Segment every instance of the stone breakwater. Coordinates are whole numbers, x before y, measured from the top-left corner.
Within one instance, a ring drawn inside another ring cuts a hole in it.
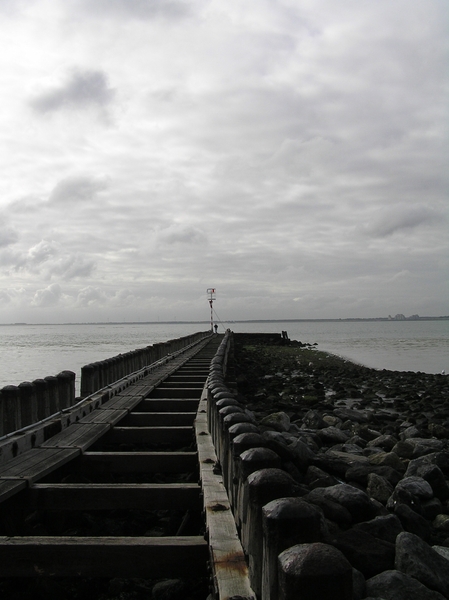
[[[263,579],[270,568],[267,562],[271,517],[294,512],[296,521],[302,516],[309,525],[307,533],[297,533],[297,540],[309,543],[308,552],[325,553],[328,564],[343,559],[351,566],[352,594],[353,599],[438,600],[449,596],[449,378],[443,375],[373,370],[318,351],[310,346],[292,342],[289,346],[253,344],[250,336],[234,334],[234,378],[236,382],[234,407],[241,410],[248,419],[245,433],[237,433],[236,424],[230,426],[230,460],[238,477],[224,473],[232,496],[243,545],[248,555],[252,584],[258,594],[268,598],[267,584]],[[244,508],[262,471],[280,471],[288,480],[289,502],[269,498],[253,521]],[[335,578],[334,598],[351,598],[346,575],[339,589]],[[249,525],[263,528],[259,541],[245,541]],[[293,535],[277,549],[284,550],[277,559],[281,562],[291,560],[287,544],[295,543]],[[290,516],[285,517],[291,532],[294,528]],[[256,458],[265,456],[267,469],[260,469],[265,464]],[[258,467],[255,473],[250,466],[251,461]],[[231,473],[229,466],[221,465],[227,473]],[[225,409],[223,398],[219,410]]]

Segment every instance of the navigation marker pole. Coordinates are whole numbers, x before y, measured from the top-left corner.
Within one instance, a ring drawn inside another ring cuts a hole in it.
[[[215,293],[216,292],[215,288],[209,288],[207,289],[207,293],[209,296],[209,302],[211,311],[210,324],[211,332],[213,332],[213,302],[216,298]]]

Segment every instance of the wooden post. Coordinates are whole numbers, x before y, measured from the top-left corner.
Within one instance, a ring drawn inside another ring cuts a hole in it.
[[[220,436],[222,428],[222,421],[227,414],[231,414],[233,412],[243,412],[239,404],[235,399],[230,397],[226,398],[222,398],[217,400],[214,395],[214,402],[212,406],[214,406],[214,410],[212,412],[210,422],[212,439],[214,440],[214,443],[219,444]],[[221,412],[222,410],[228,407],[236,407],[240,410],[235,411],[231,410]]]
[[[56,376],[58,381],[59,405],[60,410],[70,407],[74,404],[75,394],[75,380],[76,376],[74,372],[70,371],[63,371]]]
[[[251,422],[251,418],[244,412],[233,412],[225,416],[221,422],[221,415],[220,417],[221,427],[218,436],[218,449],[220,453],[219,458],[220,463],[223,465],[223,461],[227,462],[229,458],[230,446],[229,435],[228,431],[231,426],[237,423],[247,422]]]
[[[263,547],[262,514],[262,507],[269,502],[278,498],[295,496],[297,485],[293,478],[283,470],[275,468],[264,468],[249,475],[244,486],[244,502],[245,510],[242,516],[242,545],[249,558],[249,569],[251,584],[256,594],[260,596],[261,590]]]
[[[95,368],[93,364],[87,364],[81,368],[81,396],[84,398],[94,393],[95,389],[94,388],[94,376]]]
[[[2,388],[0,397],[2,408],[2,435],[5,435],[21,428],[20,399],[19,401],[19,387],[12,385],[8,385]]]
[[[242,531],[242,523],[243,515],[246,510],[246,506],[244,502],[244,496],[245,482],[250,474],[261,469],[268,468],[275,468],[279,469],[281,466],[281,460],[278,454],[267,448],[262,447],[260,448],[252,448],[241,453],[237,461],[235,476],[236,484],[234,484],[235,491],[234,510],[235,521],[238,529]]]
[[[277,597],[278,583],[278,554],[290,547],[302,543],[321,542],[321,525],[322,515],[320,509],[300,498],[279,498],[270,502],[262,508],[263,540],[262,592],[261,600],[270,600]]]
[[[48,414],[53,415],[59,411],[58,379],[54,376],[48,376],[43,379],[47,384],[49,401],[50,413]]]
[[[20,411],[21,417],[21,428],[31,425],[37,422],[37,403],[36,399],[35,386],[30,382],[25,381],[19,384]]]
[[[37,379],[33,381],[35,388],[36,397],[37,415],[37,419],[38,421],[42,420],[50,415],[50,406],[48,388],[47,382],[43,379]]]
[[[237,481],[234,483],[235,476],[238,469],[237,462],[241,454],[248,449],[259,447],[261,448],[266,446],[266,441],[259,432],[251,432],[241,433],[234,436],[228,429],[228,435],[230,447],[228,453],[229,454],[225,484],[232,506],[235,506],[236,490],[238,487]]]
[[[352,566],[339,550],[332,546],[320,542],[316,543],[296,545],[286,550],[279,555],[279,589],[276,598],[283,600],[351,600],[353,596],[352,579]]]

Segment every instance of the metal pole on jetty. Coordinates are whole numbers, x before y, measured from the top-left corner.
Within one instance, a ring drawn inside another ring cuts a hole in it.
[[[209,288],[207,289],[207,293],[209,296],[209,303],[211,312],[210,321],[210,328],[212,333],[213,331],[213,302],[215,299],[215,288]]]

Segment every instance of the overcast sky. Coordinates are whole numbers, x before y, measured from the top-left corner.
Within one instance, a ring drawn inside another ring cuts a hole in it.
[[[216,311],[221,320],[257,319],[374,317],[398,314],[448,315],[448,39],[449,3],[441,0],[0,0],[1,51],[0,176],[0,322],[67,322],[121,320],[208,320],[207,287],[217,289]]]

